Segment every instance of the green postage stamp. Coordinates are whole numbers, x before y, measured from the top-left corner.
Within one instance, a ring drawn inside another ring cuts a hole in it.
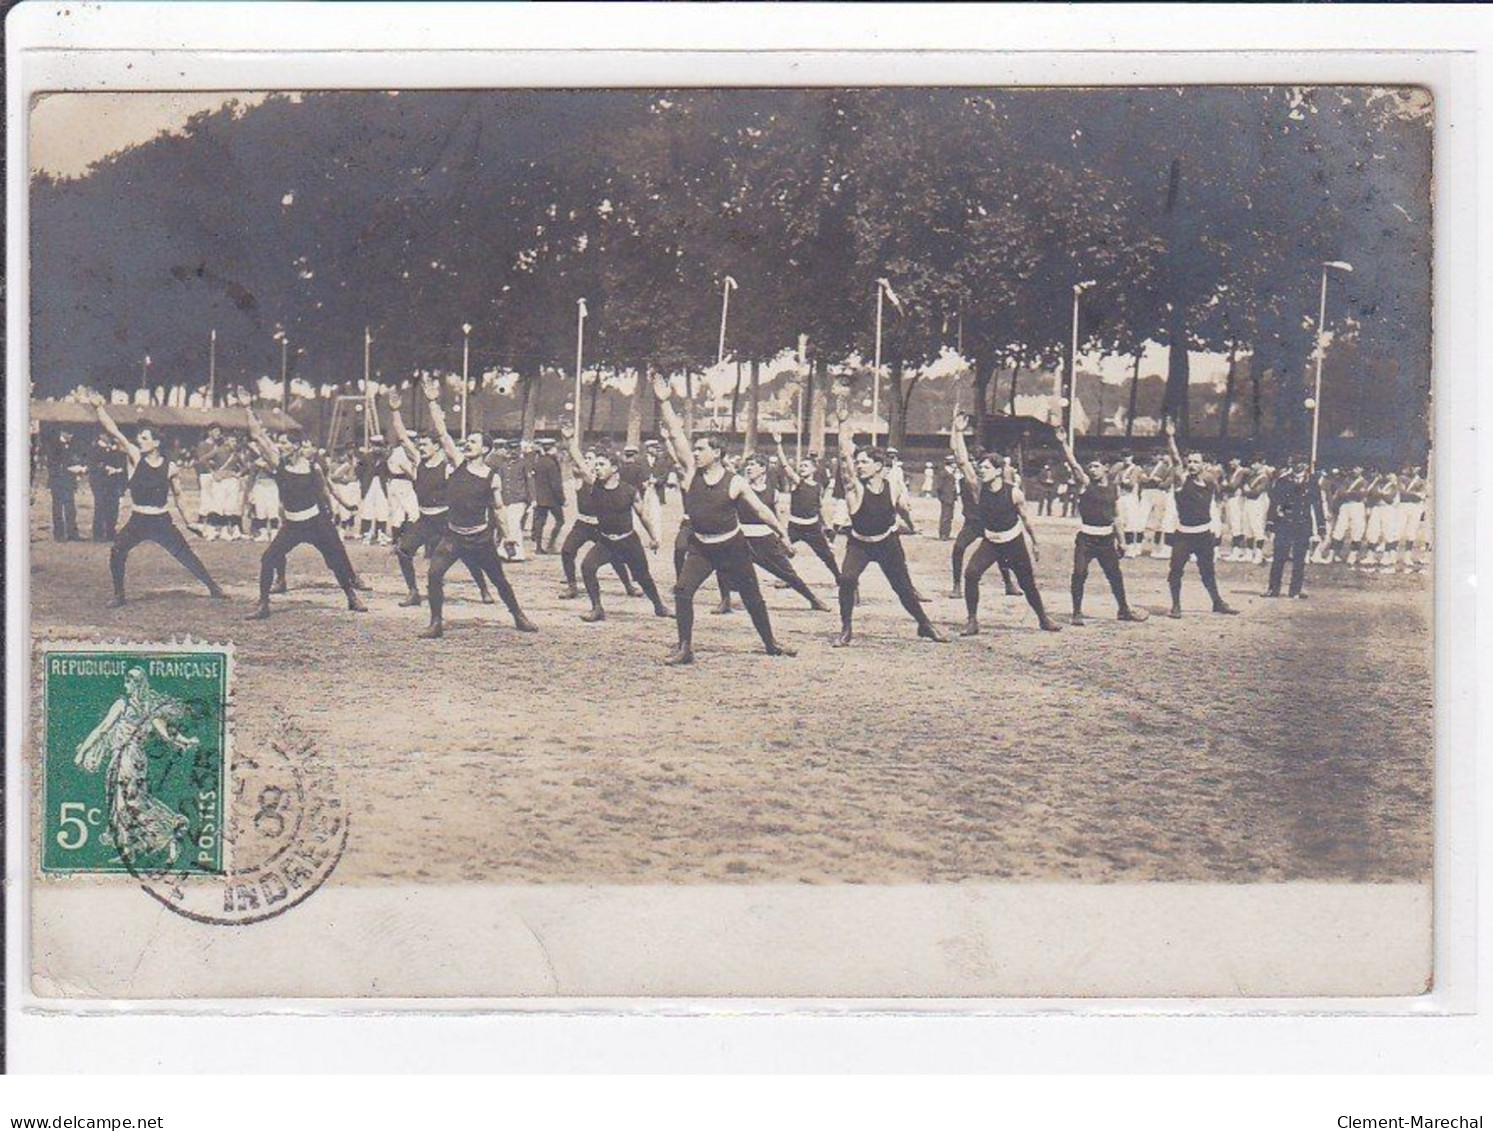
[[[43,776],[42,867],[46,873],[133,873],[169,869],[176,873],[218,875],[224,871],[224,831],[231,649],[223,645],[97,645],[59,644],[43,646],[43,715],[45,763]]]

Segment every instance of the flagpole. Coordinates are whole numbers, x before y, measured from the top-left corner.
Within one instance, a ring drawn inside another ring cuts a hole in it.
[[[207,407],[212,408],[215,402],[215,366],[216,344],[216,332],[215,328],[210,331],[210,352],[209,379]]]
[[[733,277],[729,275],[724,277],[721,319],[719,332],[717,365],[721,364],[724,359],[724,352],[730,292],[738,286]]]

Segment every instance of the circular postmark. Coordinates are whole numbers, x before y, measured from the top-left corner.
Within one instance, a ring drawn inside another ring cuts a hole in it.
[[[143,839],[131,832],[152,817],[125,800],[113,816],[121,859],[144,891],[178,915],[208,925],[243,926],[273,918],[305,902],[324,884],[339,862],[347,844],[348,822],[334,765],[323,756],[314,740],[281,714],[267,737],[237,732],[223,799],[204,797],[204,812],[191,822],[189,837],[160,864],[160,852],[138,853],[129,849]],[[214,838],[221,838],[222,868],[215,872],[203,871],[199,862],[216,849]],[[223,829],[214,828],[207,807],[223,814]]]

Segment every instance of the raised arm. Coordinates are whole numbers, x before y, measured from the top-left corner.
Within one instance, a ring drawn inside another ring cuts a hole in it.
[[[248,432],[251,441],[272,469],[278,468],[280,461],[280,454],[277,447],[270,439],[257,415],[251,407],[245,407]]]
[[[1175,438],[1176,428],[1175,423],[1169,416],[1163,418],[1163,431],[1166,437],[1169,454],[1172,462],[1171,477],[1174,484],[1182,480],[1184,473],[1184,465]]]
[[[1086,490],[1090,484],[1090,480],[1086,472],[1077,459],[1072,447],[1071,441],[1064,429],[1058,428],[1056,432],[1065,460],[1073,475],[1075,484],[1080,492]]]
[[[852,514],[858,509],[862,494],[862,485],[854,467],[855,444],[853,431],[849,423],[850,411],[850,385],[841,381],[834,387],[834,415],[837,425],[837,442],[841,464],[840,474],[848,507]]]
[[[391,389],[387,395],[387,401],[390,411],[390,425],[395,440],[417,467],[420,462],[420,455],[417,447],[407,431],[401,415],[402,399],[399,393]]]
[[[463,458],[460,450],[448,430],[444,412],[439,403],[440,385],[438,379],[432,376],[427,376],[422,379],[422,388],[427,399],[433,427],[443,451],[454,466],[461,463]]]
[[[795,488],[800,485],[801,479],[796,470],[789,462],[782,445],[781,434],[775,432],[773,436],[776,452],[781,467],[790,486]]]
[[[971,422],[971,418],[968,413],[956,410],[952,422],[950,434],[950,445],[961,475],[973,487],[979,487],[978,476],[969,455],[964,435]]]
[[[566,442],[565,452],[575,468],[577,473],[587,485],[594,485],[597,477],[592,469],[588,466],[573,427],[569,424],[561,424],[560,429],[561,436]]]
[[[695,473],[695,467],[692,450],[682,422],[671,404],[672,392],[668,378],[661,374],[652,374],[651,386],[658,405],[666,439],[676,462],[680,466],[681,485],[686,486]]]
[[[141,450],[127,438],[107,411],[102,396],[97,396],[93,402],[99,425],[112,442],[124,452],[132,464],[141,458]]]

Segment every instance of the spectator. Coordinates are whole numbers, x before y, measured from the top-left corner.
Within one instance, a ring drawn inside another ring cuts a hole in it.
[[[76,512],[77,478],[85,469],[70,432],[60,430],[47,451],[48,484],[52,500],[53,535],[56,541],[80,541]]]
[[[116,535],[120,502],[127,478],[127,464],[125,455],[111,441],[106,434],[100,433],[89,452],[88,465],[88,478],[94,505],[92,525],[92,539],[97,542],[112,542]]]

